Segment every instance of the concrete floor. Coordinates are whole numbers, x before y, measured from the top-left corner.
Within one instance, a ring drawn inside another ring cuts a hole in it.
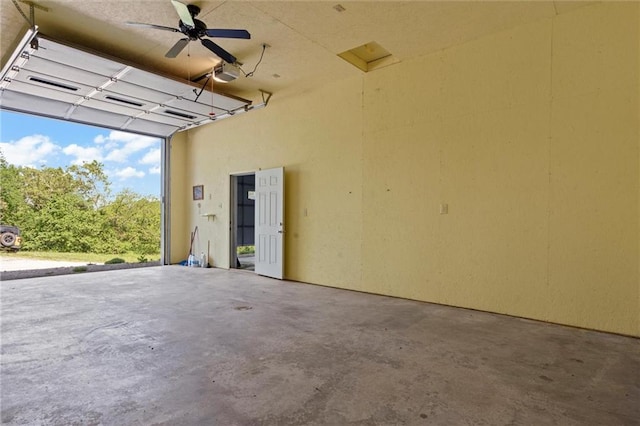
[[[250,271],[254,271],[255,269],[255,255],[253,254],[249,254],[247,255],[239,255],[238,257],[238,261],[239,261],[241,265],[238,269],[241,269]]]
[[[248,272],[172,266],[6,281],[1,283],[1,418],[3,424],[106,425],[464,425],[544,425],[637,425],[640,418],[640,340],[491,314],[264,278]]]

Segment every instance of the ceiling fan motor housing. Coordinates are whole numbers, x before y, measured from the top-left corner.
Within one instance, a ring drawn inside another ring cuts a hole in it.
[[[192,17],[194,18],[199,14],[201,10],[198,6],[192,4],[188,4],[190,5],[187,5],[187,8]]]
[[[196,40],[204,36],[207,29],[207,27],[205,23],[197,19],[193,19],[195,26],[194,28],[187,27],[180,19],[179,24],[178,24],[181,32],[187,36],[192,40]]]

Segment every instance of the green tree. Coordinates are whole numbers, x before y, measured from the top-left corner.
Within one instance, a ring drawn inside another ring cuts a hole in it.
[[[67,171],[72,177],[76,186],[76,191],[96,209],[102,207],[107,203],[110,193],[110,183],[101,163],[95,160],[91,162],[86,162],[79,166],[75,165],[68,167]]]
[[[92,208],[89,203],[76,193],[67,193],[53,198],[33,217],[30,223],[33,227],[26,240],[25,247],[43,250],[70,252],[95,252],[101,238],[100,233],[100,213]]]
[[[16,223],[19,218],[18,211],[23,202],[22,189],[22,180],[19,173],[19,168],[9,164],[0,150],[0,221],[4,224],[11,224]]]
[[[77,184],[74,182],[73,177],[62,168],[52,168],[48,167],[40,169],[29,167],[21,167],[19,172],[23,183],[23,191],[24,203],[29,207],[35,211],[39,211],[46,207],[49,202],[54,199],[63,195],[76,192]]]
[[[110,195],[110,183],[101,163],[95,161],[65,168],[39,168],[10,166],[0,151],[0,216],[2,222],[19,226],[23,232],[25,250],[107,253],[122,253],[132,251],[143,256],[160,253],[160,201],[154,197],[146,197],[129,190],[122,191],[112,199]]]
[[[108,224],[108,229],[118,241],[121,252],[132,251],[142,254],[155,254],[160,252],[160,201],[153,197],[146,197],[129,190],[122,190],[104,209]]]

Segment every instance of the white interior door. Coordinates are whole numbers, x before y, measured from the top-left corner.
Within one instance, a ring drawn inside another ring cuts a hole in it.
[[[258,171],[256,171],[255,188],[256,192],[255,207],[255,247],[256,251],[255,266],[255,273],[262,275],[282,279],[284,268],[284,167]]]

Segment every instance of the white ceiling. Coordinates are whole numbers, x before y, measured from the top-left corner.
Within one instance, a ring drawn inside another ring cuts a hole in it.
[[[274,101],[312,88],[334,79],[363,73],[337,56],[342,52],[372,41],[377,42],[401,62],[528,22],[539,20],[588,4],[584,2],[522,1],[492,2],[472,1],[407,1],[403,2],[375,1],[222,1],[195,0],[195,4],[203,9],[197,18],[205,22],[209,28],[245,28],[252,34],[252,40],[213,39],[239,59],[247,73],[251,71],[258,60],[264,43],[270,45],[254,77],[240,79],[226,85],[219,84],[216,89],[252,100],[261,101],[260,89],[274,93]],[[35,4],[48,10],[34,9],[36,23],[44,35],[117,57],[153,72],[164,73],[183,79],[192,79],[210,70],[220,60],[208,50],[195,41],[175,59],[168,59],[163,56],[182,34],[129,26],[124,22],[133,21],[176,27],[179,19],[169,0],[138,1],[124,0],[34,0]],[[0,0],[2,65],[28,26],[11,0]],[[16,0],[23,10],[29,16],[29,5]],[[339,3],[346,9],[340,13],[333,8]]]

